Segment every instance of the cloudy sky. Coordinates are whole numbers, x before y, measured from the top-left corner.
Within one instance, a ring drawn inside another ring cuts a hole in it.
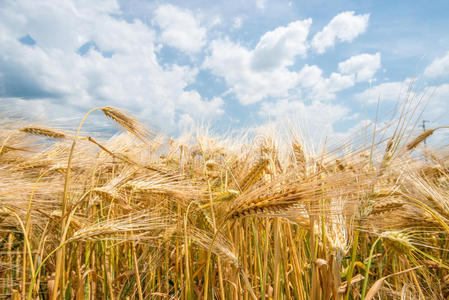
[[[207,122],[219,129],[255,127],[266,122],[289,118],[303,118],[311,126],[329,134],[347,132],[374,118],[379,98],[381,118],[392,110],[398,99],[403,99],[411,81],[417,96],[430,88],[432,96],[424,118],[436,124],[447,123],[449,108],[449,1],[295,1],[273,0],[221,1],[193,0],[189,1],[109,0],[94,1],[86,0],[0,0],[0,101],[21,109],[33,116],[50,119],[78,117],[92,107],[109,105],[123,108],[137,115],[148,124],[169,133],[177,132],[195,122]]]

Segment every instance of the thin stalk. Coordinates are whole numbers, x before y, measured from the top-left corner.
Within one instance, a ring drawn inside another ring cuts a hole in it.
[[[191,275],[190,266],[189,247],[189,243],[187,229],[188,215],[190,207],[194,202],[192,200],[187,207],[185,216],[184,217],[184,241],[185,263],[186,273],[185,271],[186,281],[185,298],[188,300],[192,299],[191,289],[192,289]]]
[[[251,223],[252,227],[253,235],[255,243],[255,247],[256,255],[255,259],[257,260],[257,264],[259,273],[260,280],[262,280],[263,276],[263,271],[262,264],[260,256],[260,248],[259,244],[258,233],[256,229],[253,220]],[[260,284],[261,299],[264,300],[265,298],[265,288],[263,284]]]
[[[351,257],[351,262],[349,267],[348,274],[346,280],[348,283],[347,291],[345,296],[345,300],[347,300],[349,299],[350,291],[352,286],[351,281],[352,281],[353,273],[356,259],[358,244],[359,232],[357,229],[354,234],[353,247]]]
[[[381,239],[381,236],[379,236],[375,241],[371,248],[365,274],[365,278],[363,284],[361,298],[362,300],[365,298],[367,286],[369,278],[369,272],[371,265],[374,251],[377,244]],[[348,285],[350,284],[348,281]]]
[[[280,222],[279,218],[276,218],[274,222],[274,258],[275,270],[274,277],[275,281],[274,284],[274,300],[278,300],[279,299],[280,287],[280,267],[281,263],[280,250],[280,226],[279,222]]]
[[[264,261],[263,272],[262,285],[264,286],[265,290],[267,290],[267,286],[268,268],[268,261],[269,249],[270,235],[271,224],[269,219],[268,218],[265,222],[265,229],[264,234],[265,238],[264,249]]]
[[[136,278],[136,282],[138,289],[139,300],[143,300],[143,294],[142,292],[141,281],[138,266],[138,262],[136,254],[135,244],[133,241],[132,246],[133,258],[135,273]]]

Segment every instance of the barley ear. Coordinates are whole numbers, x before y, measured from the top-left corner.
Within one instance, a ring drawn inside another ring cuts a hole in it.
[[[56,130],[44,127],[34,126],[26,126],[21,128],[18,130],[31,135],[37,135],[42,136],[59,139],[67,139],[67,135],[62,132],[56,131]]]
[[[252,167],[248,173],[244,178],[240,186],[241,186],[241,190],[244,191],[248,189],[260,178],[267,167],[268,167],[269,163],[269,159],[265,158],[262,158],[259,162]]]
[[[125,130],[133,134],[140,140],[143,142],[147,142],[151,137],[152,135],[147,127],[138,121],[134,118],[126,114],[122,111],[113,107],[107,106],[102,108],[101,109],[106,117],[110,118],[117,123],[121,130]]]

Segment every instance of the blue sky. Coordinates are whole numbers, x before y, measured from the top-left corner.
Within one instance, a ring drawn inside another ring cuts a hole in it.
[[[414,80],[414,95],[420,96],[427,89],[433,92],[424,118],[436,125],[447,123],[449,105],[449,1],[291,1],[275,0],[221,1],[155,1],[137,0],[117,1],[1,0],[0,5],[0,100],[35,117],[46,119],[78,117],[92,107],[109,105],[123,108],[137,115],[148,124],[168,133],[177,133],[197,122],[206,122],[219,130],[235,129],[262,126],[268,122],[279,122],[287,118],[300,119],[321,134],[336,135],[352,132],[375,118],[377,100],[381,98],[380,119],[386,117]]]

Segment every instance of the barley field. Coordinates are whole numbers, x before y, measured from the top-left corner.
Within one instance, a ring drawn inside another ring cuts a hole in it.
[[[445,142],[425,143],[429,135],[438,136],[448,128],[443,127],[420,130],[418,109],[405,102],[398,117],[386,125],[372,125],[348,140],[335,145],[324,143],[318,148],[308,143],[299,130],[215,136],[203,127],[170,139],[151,129],[125,112],[113,107],[96,108],[87,113],[77,128],[63,129],[22,121],[7,119],[0,121],[0,296],[7,299],[346,299],[446,299],[449,295],[449,151]],[[122,131],[108,139],[99,138],[83,128],[93,115],[109,120],[110,127],[118,126]]]

